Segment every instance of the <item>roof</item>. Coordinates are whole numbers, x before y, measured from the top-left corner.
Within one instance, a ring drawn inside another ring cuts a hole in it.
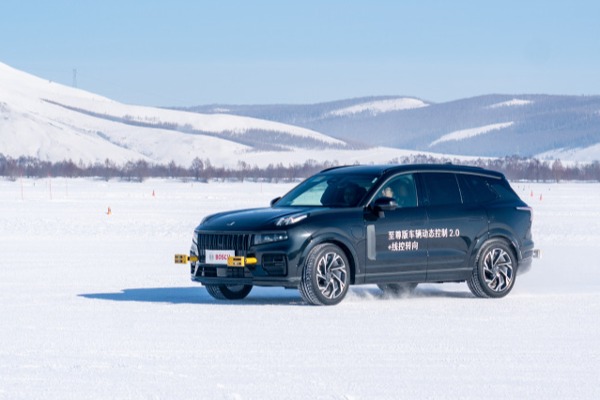
[[[394,174],[404,172],[416,172],[427,171],[431,172],[435,171],[444,172],[459,172],[475,174],[483,174],[498,177],[504,177],[501,173],[479,167],[459,165],[447,163],[445,164],[427,164],[375,165],[360,165],[342,166],[326,169],[320,172],[325,172],[333,174],[339,174],[352,173],[374,175]]]

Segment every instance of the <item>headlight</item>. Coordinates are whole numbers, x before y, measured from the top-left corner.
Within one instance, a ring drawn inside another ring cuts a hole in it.
[[[197,234],[195,231],[192,238],[192,242],[190,250],[190,255],[195,256],[197,256],[198,251],[197,238]]]
[[[285,217],[280,218],[276,223],[277,226],[287,226],[292,225],[308,217],[308,214],[299,214],[301,215],[296,215]]]
[[[268,233],[256,234],[254,237],[254,243],[255,245],[271,243],[281,241],[287,240],[288,238],[287,232],[275,232],[273,233]]]

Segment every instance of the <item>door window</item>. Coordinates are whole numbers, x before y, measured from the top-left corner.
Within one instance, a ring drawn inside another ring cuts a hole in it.
[[[429,206],[454,205],[462,204],[461,195],[455,175],[452,173],[422,173],[422,178],[425,191],[425,196]]]
[[[399,207],[417,207],[417,197],[414,176],[411,174],[404,174],[393,178],[386,182],[382,187],[376,198],[387,197],[394,199],[397,203]]]

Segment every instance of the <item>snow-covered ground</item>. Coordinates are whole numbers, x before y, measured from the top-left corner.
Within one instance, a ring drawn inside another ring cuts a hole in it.
[[[340,305],[333,307],[305,306],[296,290],[257,288],[242,302],[217,302],[201,286],[190,281],[187,267],[173,264],[173,254],[188,251],[193,228],[204,215],[218,210],[262,205],[291,188],[291,184],[243,183],[200,183],[150,180],[143,183],[58,179],[0,181],[0,399],[375,399],[534,399],[600,399],[600,262],[597,255],[600,236],[600,184],[513,184],[521,196],[535,208],[535,239],[545,256],[535,263],[531,272],[518,278],[514,291],[502,300],[475,299],[464,284],[420,285],[410,298],[384,298],[375,286],[355,286]]]

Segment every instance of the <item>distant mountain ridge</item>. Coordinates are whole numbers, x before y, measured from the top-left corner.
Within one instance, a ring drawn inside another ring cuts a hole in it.
[[[208,113],[215,112],[256,117],[304,127],[346,141],[368,145],[395,147],[409,150],[473,156],[501,157],[510,155],[531,156],[572,159],[576,161],[589,161],[599,158],[600,151],[600,96],[512,95],[492,94],[442,103],[431,103],[419,99],[396,96],[368,97],[308,105],[209,105],[186,108],[190,111]],[[406,107],[382,107],[395,102]],[[340,110],[354,110],[354,112],[340,112]]]
[[[215,165],[231,166],[242,165],[301,164],[308,160],[336,162],[342,164],[365,163],[383,163],[409,156],[476,157],[532,156],[577,161],[600,160],[600,96],[489,95],[443,103],[434,103],[413,97],[399,96],[377,96],[303,105],[208,105],[174,109],[128,105],[92,93],[39,78],[0,63],[0,155],[16,158],[23,156],[48,161],[72,160],[76,162],[91,163],[110,161],[120,163],[137,160],[167,164],[173,161],[180,165],[188,165],[196,159],[208,160]]]

